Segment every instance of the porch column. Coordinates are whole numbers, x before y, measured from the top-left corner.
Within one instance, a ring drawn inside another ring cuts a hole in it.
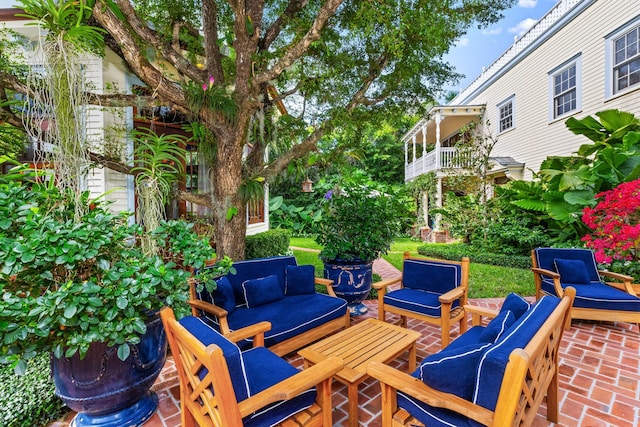
[[[435,117],[436,129],[436,144],[435,148],[436,160],[436,170],[440,170],[442,166],[441,163],[441,144],[440,137],[441,139],[440,124],[442,119],[441,112],[438,110]]]
[[[412,154],[413,158],[412,163],[412,177],[415,178],[416,176],[416,135],[415,132],[412,138]]]
[[[436,200],[436,205],[439,209],[443,207],[443,201],[442,182],[442,178],[438,176],[437,180],[437,184],[436,191],[437,189]],[[441,214],[436,214],[434,220],[434,224],[433,231],[440,231],[440,224],[442,219]]]
[[[425,159],[427,152],[427,124],[426,122],[422,129],[423,134],[422,149],[422,155],[423,159]]]

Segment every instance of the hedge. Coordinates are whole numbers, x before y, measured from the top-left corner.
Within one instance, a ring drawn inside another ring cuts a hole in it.
[[[288,254],[291,235],[290,230],[280,229],[274,229],[253,235],[246,236],[245,241],[246,246],[245,253],[245,259],[251,259],[262,258]]]
[[[528,256],[499,254],[484,252],[469,245],[458,243],[452,244],[428,244],[418,247],[418,253],[430,257],[458,261],[465,257],[469,257],[471,262],[499,266],[528,269],[531,268],[531,258]]]

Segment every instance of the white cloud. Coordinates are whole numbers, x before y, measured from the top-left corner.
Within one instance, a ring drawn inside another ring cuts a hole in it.
[[[482,32],[483,35],[497,35],[501,33],[502,31],[502,27],[497,27],[495,28],[487,29],[483,29]]]
[[[520,36],[523,34],[533,26],[533,25],[538,21],[532,18],[528,18],[519,22],[517,25],[507,30],[511,33],[518,34],[516,35]]]
[[[468,45],[470,40],[466,37],[464,37],[457,40],[456,45],[458,47],[463,47]]]
[[[519,0],[518,2],[518,6],[525,8],[535,8],[537,4],[537,0]]]

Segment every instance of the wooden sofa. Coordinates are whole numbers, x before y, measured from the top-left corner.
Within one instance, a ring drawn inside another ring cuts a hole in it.
[[[265,332],[265,347],[280,356],[288,354],[333,332],[350,326],[350,317],[345,300],[336,297],[331,285],[333,281],[314,277],[313,265],[298,266],[294,256],[282,256],[234,262],[233,267],[236,274],[228,274],[217,280],[217,289],[210,293],[205,290],[198,292],[193,280],[191,288],[191,300],[192,314],[200,317],[224,335],[256,323],[265,321],[271,323],[271,329]],[[243,349],[251,347],[253,342],[249,340],[237,343]],[[315,292],[315,285],[326,286],[327,294]]]
[[[546,296],[533,305],[526,308],[526,302],[510,294],[499,312],[468,305],[464,308],[471,313],[474,326],[443,350],[426,358],[412,375],[373,361],[368,367],[367,373],[380,381],[382,389],[382,423],[383,427],[398,426],[476,426],[480,425],[497,427],[514,426],[531,426],[545,394],[547,406],[547,420],[558,422],[558,352],[565,325],[570,321],[570,311],[575,293],[574,288],[567,288],[562,299]],[[494,317],[485,327],[479,325],[483,317]]]

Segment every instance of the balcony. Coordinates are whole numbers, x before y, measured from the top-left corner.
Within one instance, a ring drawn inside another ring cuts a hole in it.
[[[429,152],[425,155],[416,159],[405,166],[405,182],[410,181],[423,174],[431,172],[442,173],[446,175],[448,171],[452,171],[461,170],[470,167],[471,163],[467,153],[461,153],[455,148],[443,147]]]

